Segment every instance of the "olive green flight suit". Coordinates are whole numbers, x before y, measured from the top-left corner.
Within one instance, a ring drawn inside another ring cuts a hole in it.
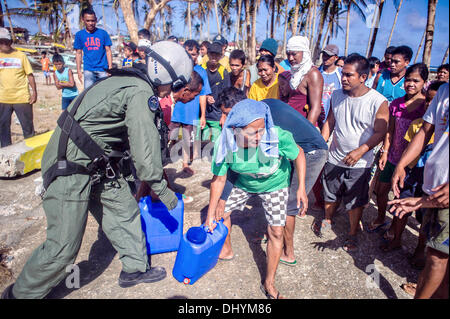
[[[87,221],[88,211],[92,213],[118,253],[125,272],[145,272],[149,267],[144,233],[141,228],[140,211],[127,182],[122,176],[112,179],[106,179],[92,186],[88,175],[75,174],[68,176],[59,176],[49,186],[43,200],[43,206],[47,219],[47,240],[37,248],[27,262],[13,287],[13,293],[16,298],[44,298],[51,289],[67,276],[66,267],[74,263],[80,248]],[[88,134],[106,151],[123,149],[125,145],[129,145],[138,178],[147,182],[169,209],[175,208],[178,200],[163,178],[159,133],[154,124],[154,114],[149,110],[148,99],[154,94],[151,85],[142,79],[130,76],[113,76],[97,84],[87,92],[74,117]],[[42,175],[57,161],[57,152],[61,129],[57,127],[49,142],[42,159]],[[92,161],[69,139],[66,159],[85,166]],[[73,102],[68,110],[72,108]]]

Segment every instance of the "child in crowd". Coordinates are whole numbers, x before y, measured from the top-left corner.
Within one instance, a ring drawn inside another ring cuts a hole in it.
[[[190,101],[186,103],[179,101],[174,105],[172,114],[171,123],[169,127],[171,131],[170,136],[170,140],[177,142],[181,127],[182,135],[181,145],[183,161],[183,172],[189,175],[195,174],[193,170],[190,166],[192,154],[192,160],[201,159],[201,142],[200,135],[201,129],[205,127],[206,123],[206,112],[207,96],[211,94],[207,72],[199,65],[194,65],[194,70],[201,78],[203,83],[201,91]],[[199,54],[199,45],[197,41],[193,40],[188,40],[184,42],[183,46],[191,57],[192,61],[196,61]]]
[[[390,70],[390,66],[393,53],[396,48],[395,46],[390,46],[385,50],[384,54],[384,58],[382,63],[381,61],[378,72],[380,73],[384,71],[385,70]]]
[[[127,42],[129,43],[124,43],[124,54],[125,58],[124,58],[122,63],[122,67],[132,67],[133,65],[133,60],[134,60],[132,56],[135,51],[136,53],[137,46],[132,42]]]
[[[78,90],[74,80],[73,72],[65,66],[65,62],[62,56],[58,54],[55,54],[52,59],[52,61],[56,69],[53,76],[54,78],[55,85],[58,90],[62,90],[62,110],[65,110],[70,104],[78,95]]]
[[[381,152],[382,154],[379,163],[380,174],[376,190],[378,209],[378,216],[368,227],[368,232],[373,232],[385,225],[385,217],[389,191],[391,188],[391,178],[396,166],[408,144],[404,137],[412,121],[422,117],[425,113],[426,109],[425,102],[425,97],[422,89],[428,77],[428,69],[426,65],[422,63],[418,63],[408,68],[405,74],[405,85],[406,95],[400,98],[393,100],[389,107],[390,111],[389,126]],[[389,251],[401,247],[398,239],[393,246],[391,242],[381,248],[385,251]]]
[[[226,88],[231,87],[230,76],[225,67],[219,62],[222,57],[222,47],[218,42],[214,42],[208,46],[208,51],[207,53],[208,61],[202,64],[202,67],[206,70],[211,91],[211,94],[207,96],[206,119],[206,126],[202,133],[202,140],[210,140],[215,143],[221,132],[220,121],[222,113],[220,107],[216,102],[220,93]]]
[[[257,64],[259,79],[254,82],[250,89],[248,97],[254,100],[259,101],[270,98],[279,99],[278,73],[276,73],[276,68],[275,64],[274,57],[270,55],[262,55],[258,61]]]
[[[230,55],[230,63],[231,71],[230,78],[232,86],[242,91],[247,95],[250,88],[250,72],[245,68],[246,58],[245,53],[241,50],[233,50]]]
[[[380,60],[376,57],[371,57],[367,60],[369,60],[370,66],[370,72],[368,78],[365,83],[367,87],[372,88],[373,84],[379,70],[380,64]]]
[[[50,70],[50,61],[48,57],[47,56],[47,52],[45,51],[44,50],[41,54],[41,61],[42,69],[44,76],[46,85],[51,85]]]

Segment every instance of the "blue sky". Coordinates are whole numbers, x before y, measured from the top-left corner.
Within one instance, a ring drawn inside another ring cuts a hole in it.
[[[392,38],[391,45],[409,45],[416,54],[427,20],[427,0],[404,0],[399,15],[396,28]],[[448,44],[449,32],[449,0],[439,0],[437,6],[435,29],[435,35],[432,49],[431,64],[436,66],[440,64]],[[370,30],[353,10],[351,15],[349,41],[349,53],[357,52],[365,55]],[[380,27],[373,55],[381,58],[385,49],[395,14],[394,0],[386,0],[380,23]],[[173,33],[178,36],[186,36],[188,31],[185,23],[176,23],[183,20],[182,15],[186,7],[186,2],[172,0],[169,4],[175,9],[173,20],[174,29]],[[264,4],[260,5],[257,21],[257,39],[260,43],[266,38],[267,22],[270,18]],[[33,20],[13,17],[13,25],[28,28],[33,35],[37,30],[37,23]],[[108,6],[105,10],[106,23],[112,33],[116,33],[116,19],[112,9]],[[339,47],[343,56],[345,41],[345,30],[339,32],[338,36],[330,41]],[[212,36],[217,33],[215,18],[213,14],[210,18],[210,32]],[[283,26],[279,25],[275,37],[281,46],[283,39]],[[23,7],[22,1],[17,0],[7,0],[10,8]],[[94,9],[101,18],[101,0],[94,0]],[[122,19],[119,26],[122,33],[126,35],[127,31],[125,24]],[[343,14],[340,26],[345,29],[347,15]],[[229,40],[234,40],[234,25],[231,34],[227,36]],[[143,14],[140,15],[139,27],[143,26]],[[295,0],[289,0],[290,7],[295,6]],[[43,23],[43,32],[48,31],[45,23]],[[140,0],[140,9],[145,1]],[[417,61],[421,61],[421,54],[420,54]],[[26,0],[32,5],[34,1]],[[231,19],[235,20],[234,12]],[[158,18],[155,23],[160,24]],[[203,27],[206,31],[206,22]],[[105,0],[105,4],[111,1]],[[6,18],[4,23],[8,24]]]

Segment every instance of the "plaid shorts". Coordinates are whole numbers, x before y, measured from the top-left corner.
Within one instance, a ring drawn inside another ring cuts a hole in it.
[[[225,212],[230,212],[234,210],[243,210],[247,201],[251,197],[256,196],[262,199],[262,203],[269,226],[285,226],[287,213],[287,203],[289,195],[288,188],[285,188],[271,192],[257,193],[249,193],[235,186],[232,190],[231,193],[226,202],[225,208]]]

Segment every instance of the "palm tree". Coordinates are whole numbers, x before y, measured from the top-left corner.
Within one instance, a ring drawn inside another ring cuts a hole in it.
[[[256,21],[258,8],[261,0],[250,0],[251,24],[251,31],[249,45],[248,52],[249,62],[250,64],[254,64],[256,60]]]
[[[361,7],[367,8],[367,6],[366,1],[362,0],[345,0],[344,2],[347,8],[346,32],[346,36],[345,45],[344,55],[347,56],[348,52],[349,32],[350,12],[351,8],[353,7],[356,11],[356,12],[365,23],[366,19],[363,9]]]
[[[426,34],[426,29],[425,29],[422,36],[419,46],[417,50],[415,58],[413,63],[415,64],[417,60],[419,55],[420,55],[421,50]]]
[[[332,37],[337,35],[338,28],[339,29],[343,30],[342,29],[339,25],[339,17],[344,11],[340,10],[342,9],[342,2],[339,0],[334,0],[331,5],[329,10],[328,19],[328,23],[327,30],[324,37],[321,48],[320,52],[321,52],[328,42],[328,40]]]
[[[290,15],[289,22],[290,27],[291,25],[291,30],[292,36],[296,36],[299,30],[304,30],[304,35],[307,36],[306,29],[307,31],[308,25],[309,12],[308,10],[310,2],[309,0],[304,0],[301,2],[297,0],[295,7],[290,10],[289,15]],[[306,13],[306,18],[305,16]]]
[[[11,17],[8,6],[7,1],[8,0],[4,0],[5,10],[9,24],[10,28],[10,32],[11,36],[13,42],[16,42],[16,38],[14,33],[13,28]]]
[[[123,14],[124,20],[126,25],[132,42],[137,43],[138,41],[138,25],[137,25],[133,10],[133,0],[118,0]]]
[[[396,13],[389,37],[386,47],[386,48],[390,46],[391,41],[394,29],[395,29],[396,24],[400,9],[402,5],[403,1],[404,0],[400,0],[399,4],[398,1],[398,0],[394,0],[394,4],[395,6],[398,2],[398,5],[396,9]]]
[[[193,16],[199,21],[199,39],[202,40],[203,38],[203,25],[208,15],[207,11],[207,7],[205,6],[206,2],[202,1],[199,1],[197,7],[193,12]],[[209,22],[208,20],[208,24],[209,26]],[[209,29],[208,32],[209,34]]]
[[[246,50],[247,54],[246,55],[250,58],[249,46],[250,44],[251,36],[250,32],[251,33],[250,29],[251,27],[250,21],[251,17],[251,13],[250,0],[244,0],[245,16],[245,21],[246,29],[245,27],[246,33],[246,39],[247,40],[243,41],[244,47],[243,49]]]
[[[187,24],[188,28],[188,38],[191,39],[192,39],[192,15],[191,6],[191,2],[190,0],[186,0],[187,4],[187,9],[184,13],[184,22]]]
[[[433,40],[435,23],[436,8],[438,0],[428,0],[428,11],[427,20],[426,33],[424,49],[423,58],[422,62],[428,66],[429,67],[430,66],[431,56],[431,52]]]
[[[221,34],[221,27],[220,27],[218,11],[217,0],[213,0],[214,7],[214,11],[216,16],[217,30],[218,34]]]
[[[328,15],[329,8],[331,4],[332,0],[326,0],[321,2],[323,3],[322,4],[320,10],[320,15],[317,37],[315,40],[315,44],[312,44],[313,48],[312,52],[313,62],[317,59],[319,54],[320,54],[319,49],[319,48],[321,41],[323,29],[326,19]]]
[[[445,63],[449,55],[449,46],[447,46],[447,48],[442,60],[441,65]]]
[[[300,0],[296,0],[295,5],[295,6],[293,9],[293,23],[291,23],[291,30],[292,36],[295,36],[297,33],[297,29],[299,16],[300,4]]]
[[[310,49],[314,48],[313,47],[313,41],[315,34],[316,21],[317,13],[317,0],[313,0],[313,13],[311,27],[311,31],[309,41],[310,45]],[[327,0],[324,2],[328,3],[329,1]]]
[[[236,18],[235,29],[235,44],[236,48],[240,48],[239,41],[240,28],[241,16],[242,4],[243,4],[242,0],[237,0],[237,4],[236,8],[237,12]]]
[[[160,17],[161,21],[163,34],[162,38],[166,38],[168,35],[172,33],[172,23],[173,9],[170,5],[166,4],[159,12]]]
[[[144,24],[144,28],[149,29],[149,28],[152,24],[158,13],[166,7],[166,5],[172,0],[162,0],[158,1],[154,0],[146,0],[150,8],[150,10],[147,15],[146,15]]]
[[[305,34],[304,34],[309,40],[311,32],[310,30],[311,26],[311,21],[313,13],[313,8],[312,10],[313,2],[312,0],[309,0],[307,7],[308,5],[307,13],[308,11],[306,22]]]
[[[376,19],[375,25],[374,27],[372,36],[370,40],[370,44],[369,49],[366,56],[368,57],[372,56],[379,28],[379,23],[382,13],[385,2],[385,0],[378,0],[378,13]]]
[[[4,23],[3,12],[3,8],[0,2],[0,27],[4,27]]]
[[[287,38],[288,19],[288,15],[289,9],[288,11],[289,5],[289,1],[287,0],[285,0],[285,6],[284,10],[285,14],[284,28],[283,39],[283,46],[282,55],[285,59],[286,58],[286,54]]]
[[[233,1],[231,0],[221,0],[218,6],[220,6],[220,12],[219,14],[221,18],[220,23],[220,29],[219,34],[222,34],[222,29],[224,25],[228,30],[232,29],[231,28],[230,23],[231,18],[230,17],[231,10],[233,7]],[[228,33],[231,31],[226,31]]]

